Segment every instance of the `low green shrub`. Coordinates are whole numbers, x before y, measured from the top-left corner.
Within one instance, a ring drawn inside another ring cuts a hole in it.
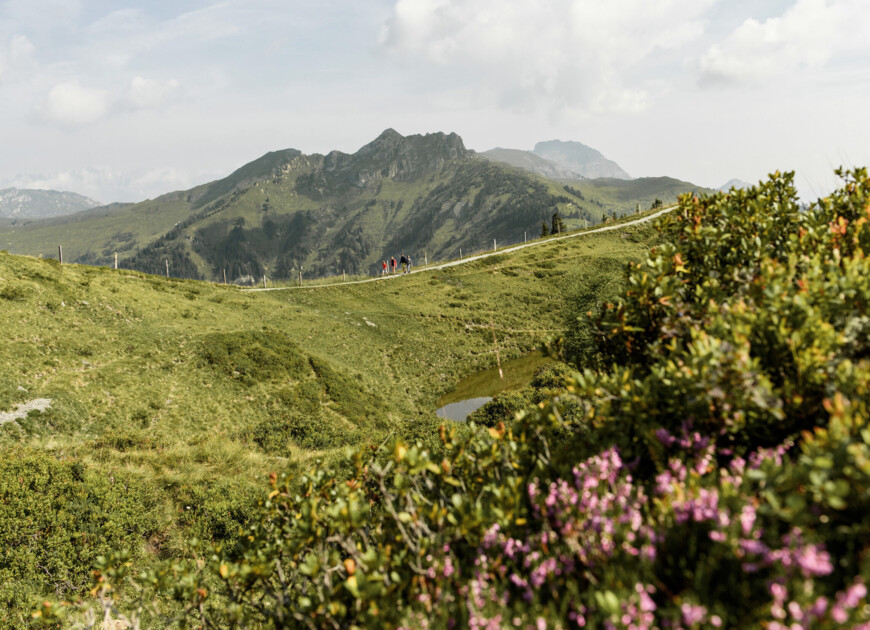
[[[145,539],[159,527],[154,508],[154,490],[134,475],[118,469],[103,470],[21,448],[4,448],[0,460],[0,601],[0,628],[22,628],[22,619],[28,622],[37,602],[45,598],[72,599],[84,595],[91,588],[91,569],[98,557],[119,549],[131,549],[135,558],[141,558]]]
[[[531,389],[526,389],[521,391],[506,392],[499,394],[469,415],[467,421],[483,426],[493,427],[500,423],[509,423],[513,421],[515,415],[521,411],[527,409],[531,404]]]
[[[320,409],[309,414],[298,410],[288,411],[262,421],[253,428],[253,441],[267,453],[279,455],[287,455],[291,441],[301,448],[308,450],[317,450],[330,449],[359,443],[362,437],[358,427],[333,419],[324,411]]]
[[[300,380],[309,373],[307,361],[296,345],[282,333],[274,331],[241,331],[233,333],[215,333],[208,335],[203,339],[198,353],[204,364],[229,376],[248,386],[264,381],[285,380]]]
[[[230,480],[220,479],[210,482],[184,486],[175,490],[174,500],[179,512],[177,523],[198,539],[215,543],[230,548],[235,544],[247,525],[255,518],[259,497],[248,486],[236,483]]]
[[[3,286],[0,290],[0,299],[11,301],[25,301],[32,293],[32,289],[21,283],[11,283]]]

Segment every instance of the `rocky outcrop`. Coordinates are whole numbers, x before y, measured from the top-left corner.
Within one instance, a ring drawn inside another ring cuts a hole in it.
[[[383,178],[399,182],[412,181],[422,176],[438,172],[450,162],[465,157],[471,153],[465,147],[461,138],[455,133],[445,134],[441,132],[422,135],[403,136],[392,129],[387,129],[375,139],[352,154],[334,150],[322,158],[322,162],[311,174],[297,179],[297,192],[318,198],[327,194],[343,194],[354,188],[363,189],[375,187]]]

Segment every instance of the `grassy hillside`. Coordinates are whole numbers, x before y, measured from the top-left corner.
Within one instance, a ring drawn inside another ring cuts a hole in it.
[[[52,514],[107,502],[100,515],[135,504],[147,506],[146,513],[124,512],[131,523],[123,544],[107,534],[106,542],[132,548],[137,564],[185,554],[180,541],[193,532],[208,540],[233,540],[257,500],[263,479],[270,471],[297,470],[315,457],[331,459],[347,445],[380,441],[392,434],[434,440],[436,400],[462,376],[495,363],[494,333],[502,358],[522,355],[564,328],[565,297],[602,269],[612,270],[646,250],[652,233],[648,228],[568,240],[445,270],[355,286],[338,286],[259,293],[189,280],[179,280],[0,253],[0,325],[8,332],[0,346],[0,413],[9,413],[28,401],[51,399],[51,408],[0,425],[0,448],[8,460],[21,462],[15,471],[2,470],[2,478],[48,475],[49,484],[16,496],[23,503],[73,497]],[[106,551],[65,536],[61,544],[69,561],[48,576],[0,560],[0,571],[11,586],[0,594],[8,609],[18,611],[51,591],[64,598],[80,593],[95,554]],[[107,525],[88,509],[80,524],[63,526],[101,532]],[[0,533],[16,529],[21,510],[0,512]],[[40,532],[58,531],[56,522],[38,526]],[[123,479],[124,494],[114,494],[118,479]]]
[[[100,208],[68,218],[0,227],[0,245],[11,252],[54,257],[60,244],[67,260],[109,266],[116,251],[122,267],[163,275],[168,259],[170,276],[209,279],[269,276],[273,279],[296,277],[301,266],[307,278],[343,273],[374,274],[380,261],[407,251],[419,261],[450,258],[490,247],[494,238],[503,246],[539,235],[542,223],[558,210],[569,230],[633,212],[637,204],[646,209],[655,198],[670,201],[693,185],[668,179],[571,183],[570,187],[504,164],[492,162],[465,150],[459,136],[440,134],[403,137],[390,129],[354,154],[303,155],[292,149],[270,153],[242,167],[223,180],[129,206]]]

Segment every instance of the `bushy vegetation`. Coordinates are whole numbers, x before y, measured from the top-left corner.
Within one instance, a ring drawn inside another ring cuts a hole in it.
[[[438,450],[396,438],[358,452],[341,469],[314,467],[299,480],[277,474],[256,518],[235,547],[216,547],[203,564],[163,570],[133,579],[119,562],[104,562],[96,587],[104,597],[132,582],[163,604],[143,607],[136,613],[168,626],[165,603],[173,599],[189,621],[208,627],[424,627],[805,628],[868,627],[867,583],[870,578],[870,399],[870,329],[866,315],[870,302],[870,180],[863,169],[846,174],[843,188],[806,211],[799,207],[789,175],[777,175],[762,186],[703,199],[684,197],[678,211],[661,222],[663,240],[642,263],[627,268],[624,295],[584,317],[591,334],[577,346],[578,372],[542,376],[536,387],[553,393],[505,424],[441,428]],[[581,413],[566,413],[568,400]]]
[[[268,381],[302,380],[309,372],[308,362],[297,346],[283,334],[277,331],[240,331],[232,333],[214,333],[206,336],[202,341],[199,353],[204,364],[248,386]]]
[[[96,558],[119,549],[129,550],[131,559],[141,560],[144,549],[143,541],[157,530],[160,524],[150,489],[141,479],[122,470],[103,470],[86,466],[77,461],[57,459],[50,455],[24,448],[4,448],[0,453],[0,594],[0,628],[22,628],[30,621],[28,613],[39,606],[38,594],[45,584],[52,596],[59,599],[75,599],[88,593],[92,585],[91,569]]]

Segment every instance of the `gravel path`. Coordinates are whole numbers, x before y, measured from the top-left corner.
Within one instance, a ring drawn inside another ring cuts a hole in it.
[[[52,399],[41,398],[32,400],[28,402],[17,405],[13,411],[9,412],[0,412],[0,425],[9,422],[13,422],[17,420],[26,418],[29,412],[34,411],[38,411],[43,412],[51,407]]]
[[[660,216],[679,207],[675,205],[667,207],[638,219],[626,222],[568,234],[504,248],[496,251],[488,252],[418,269],[413,270],[407,274],[394,274],[361,280],[318,285],[262,288],[241,289],[245,292],[254,292],[311,289],[369,283],[394,279],[406,275],[442,269],[480,260],[491,256],[504,254],[571,238],[575,238],[625,228],[654,220]]]

